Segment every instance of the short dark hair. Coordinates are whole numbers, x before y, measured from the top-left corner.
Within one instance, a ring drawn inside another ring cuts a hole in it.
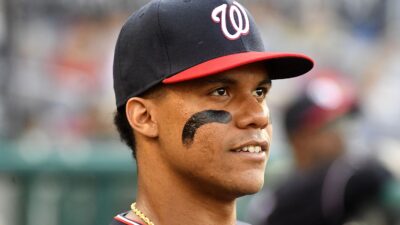
[[[125,107],[126,109],[126,104],[122,105],[122,106],[118,107],[114,115],[114,123],[118,131],[121,141],[123,141],[132,151],[132,155],[136,160],[136,143],[134,134],[133,129],[130,125],[128,120],[126,116]]]

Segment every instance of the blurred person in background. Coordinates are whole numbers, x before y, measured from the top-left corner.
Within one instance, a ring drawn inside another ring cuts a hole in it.
[[[291,225],[295,224],[308,225],[340,225],[352,222],[356,224],[394,224],[380,199],[386,184],[390,181],[392,176],[378,161],[368,158],[352,157],[347,151],[343,136],[347,125],[346,121],[357,112],[357,101],[351,84],[336,73],[326,70],[307,83],[302,94],[289,105],[284,116],[284,124],[289,142],[292,146],[295,169],[283,183],[279,184],[277,189],[273,191],[267,189],[263,192],[270,192],[261,199],[256,199],[250,204],[249,217],[257,221],[259,225]]]

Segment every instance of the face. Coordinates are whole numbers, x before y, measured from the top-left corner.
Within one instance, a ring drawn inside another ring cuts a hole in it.
[[[269,112],[266,102],[266,95],[271,87],[271,83],[265,70],[261,65],[253,64],[228,71],[221,74],[186,82],[166,86],[166,93],[157,104],[155,115],[159,131],[158,140],[162,165],[169,169],[164,172],[171,172],[175,174],[193,188],[221,198],[234,198],[259,191],[264,181],[264,171],[268,157],[272,133],[272,126],[269,119]]]

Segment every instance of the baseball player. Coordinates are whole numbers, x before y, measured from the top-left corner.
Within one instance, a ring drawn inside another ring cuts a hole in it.
[[[137,162],[138,174],[136,202],[132,203],[130,211],[116,216],[111,224],[116,225],[126,224],[187,225],[207,224],[222,225],[243,224],[236,221],[236,198],[258,192],[263,185],[264,171],[268,157],[272,134],[272,127],[266,97],[271,87],[271,80],[299,76],[309,71],[313,66],[313,61],[308,57],[301,54],[266,52],[258,30],[249,12],[239,2],[228,0],[153,0],[130,16],[120,32],[116,47],[114,61],[114,85],[117,109],[115,123],[123,140],[130,147]]]

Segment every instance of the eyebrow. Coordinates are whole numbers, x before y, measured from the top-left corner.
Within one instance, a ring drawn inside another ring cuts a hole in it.
[[[222,77],[216,76],[208,76],[210,77],[206,77],[204,80],[205,83],[217,83],[232,84],[236,84],[237,82],[236,80],[229,78]]]
[[[215,83],[232,84],[236,84],[237,82],[238,81],[230,78],[225,77],[211,76],[204,79],[204,82],[209,83]],[[271,79],[267,78],[258,83],[258,86],[263,85],[269,85],[271,89],[272,83]]]
[[[269,78],[263,80],[257,85],[259,86],[266,85],[267,87],[267,93],[269,93],[272,87],[272,80]]]
[[[273,87],[272,86],[272,80],[268,78],[263,80],[258,84],[261,85],[269,85],[270,87],[269,88]]]

